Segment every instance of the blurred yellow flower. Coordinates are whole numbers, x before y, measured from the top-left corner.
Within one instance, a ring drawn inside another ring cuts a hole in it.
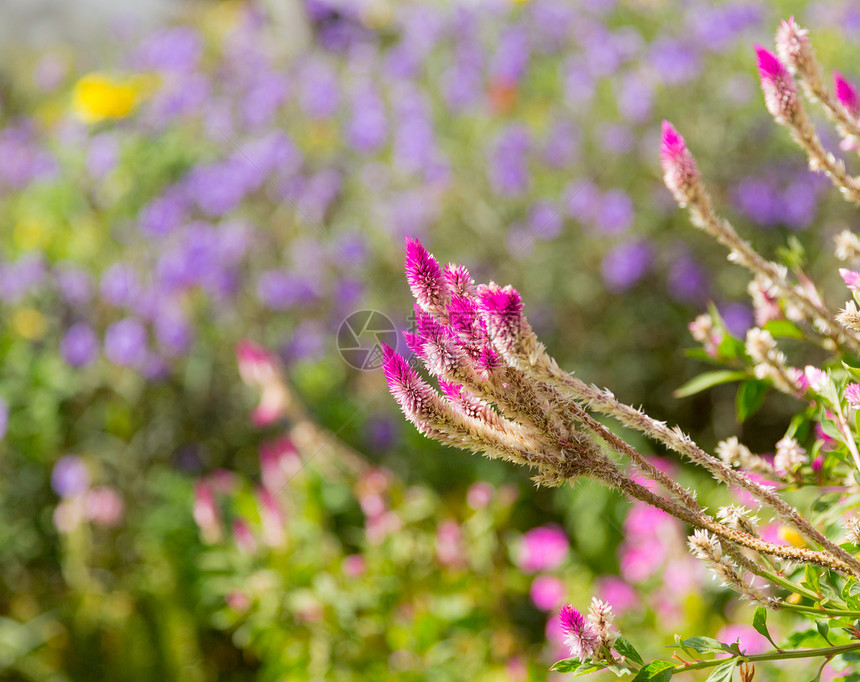
[[[37,310],[33,308],[22,308],[15,311],[11,320],[13,329],[23,337],[29,340],[38,340],[44,335],[47,328],[47,323],[44,316]]]
[[[22,218],[17,221],[13,230],[13,241],[15,245],[25,250],[41,249],[49,244],[51,239],[49,227],[45,222],[32,216],[28,216]]]
[[[86,123],[96,123],[106,119],[124,118],[133,112],[150,88],[151,78],[139,76],[123,79],[119,79],[100,73],[91,73],[81,78],[75,85],[72,97],[72,109]]]
[[[804,538],[794,529],[783,526],[779,530],[779,537],[794,546],[798,547],[805,546]]]

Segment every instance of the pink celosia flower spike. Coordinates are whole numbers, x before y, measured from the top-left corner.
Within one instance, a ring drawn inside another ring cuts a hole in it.
[[[664,173],[664,182],[678,203],[684,206],[689,202],[696,190],[700,179],[700,175],[695,160],[687,148],[684,139],[670,122],[664,120],[662,124],[661,155],[661,162]]]
[[[849,405],[855,408],[860,408],[860,384],[854,383],[849,383],[844,390],[844,398]]]
[[[427,383],[423,381],[405,359],[389,346],[383,343],[383,371],[391,393],[400,406],[407,419],[416,425],[420,432],[425,432],[428,428],[428,418],[439,412],[439,405],[441,398]]]
[[[461,296],[466,296],[473,293],[474,286],[474,282],[468,270],[462,265],[449,264],[443,271],[454,293]]]
[[[776,33],[776,50],[779,58],[793,73],[811,64],[812,60],[811,48],[808,37],[808,31],[797,24],[793,16],[786,21],[782,21]]]
[[[860,288],[860,272],[855,271],[844,268],[840,268],[839,273],[848,289],[852,291],[858,291]]]
[[[839,102],[845,110],[855,117],[860,116],[860,100],[856,89],[849,81],[845,80],[838,71],[834,71],[834,88],[836,96]]]
[[[406,260],[405,267],[407,280],[414,297],[421,309],[430,313],[443,312],[451,297],[451,290],[449,281],[436,259],[429,253],[419,240],[406,237]]]
[[[758,60],[758,69],[766,106],[771,115],[780,123],[788,123],[794,120],[797,114],[799,104],[796,89],[793,78],[787,69],[774,54],[757,44],[755,48]]]
[[[590,623],[584,618],[582,614],[569,604],[565,604],[562,608],[560,614],[561,629],[565,635],[565,644],[569,647],[571,655],[583,661],[589,660],[595,652],[599,643],[599,636]]]
[[[500,351],[504,355],[513,350],[523,330],[523,324],[522,311],[523,305],[521,296],[517,290],[510,286],[501,287],[491,282],[489,285],[483,286],[479,292],[479,307],[480,313],[486,324],[488,332],[493,343]]]

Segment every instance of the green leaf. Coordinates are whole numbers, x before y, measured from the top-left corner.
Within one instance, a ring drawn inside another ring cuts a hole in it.
[[[695,649],[698,653],[717,652],[722,652],[727,650],[726,646],[717,640],[707,637],[698,636],[683,640],[683,646]]]
[[[747,378],[747,373],[742,371],[724,370],[719,370],[704,373],[693,378],[674,391],[674,398],[683,398],[691,396],[714,386],[726,383],[743,380]]]
[[[860,364],[854,361],[850,361],[843,359],[842,363],[845,368],[849,373],[855,380],[860,380]]]
[[[770,643],[776,648],[779,649],[769,633],[766,622],[767,620],[767,609],[763,606],[759,606],[756,610],[753,619],[753,627],[757,632],[767,638]]]
[[[640,669],[637,675],[630,682],[666,682],[671,679],[674,672],[674,665],[666,661],[653,661],[646,666]]]
[[[573,672],[581,667],[581,661],[577,658],[566,658],[558,661],[551,666],[550,670],[553,671],[563,673]]]
[[[716,667],[713,670],[705,682],[731,682],[733,674],[737,661],[733,658],[727,660]]]
[[[821,635],[824,640],[827,641],[827,636],[829,633],[829,625],[826,621],[822,621],[818,620],[820,621],[816,621],[816,627],[818,631]]]
[[[577,658],[570,658],[557,661],[549,670],[562,673],[574,673],[574,676],[581,676],[602,670],[607,667],[607,663],[593,663],[589,662],[583,663]]]
[[[639,653],[631,643],[623,637],[619,637],[614,646],[615,651],[626,658],[643,666],[644,662]]]
[[[819,595],[821,591],[821,588],[818,573],[810,564],[806,564],[804,571],[804,579],[801,584],[813,590]]]
[[[774,337],[802,339],[804,335],[799,328],[793,323],[787,320],[770,320],[764,325],[763,329],[768,332]]]
[[[737,418],[739,422],[743,422],[760,408],[763,402],[768,389],[767,383],[759,381],[749,380],[740,383],[736,396],[736,406]]]
[[[855,582],[848,588],[848,595],[852,597],[860,595],[860,582]]]

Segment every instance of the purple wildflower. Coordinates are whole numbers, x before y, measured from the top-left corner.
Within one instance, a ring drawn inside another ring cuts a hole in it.
[[[92,327],[85,323],[76,323],[69,328],[63,337],[60,344],[61,353],[65,361],[73,367],[83,367],[93,362],[99,354],[99,339]]]
[[[600,641],[599,636],[590,623],[584,618],[582,614],[569,604],[564,604],[560,612],[561,628],[565,636],[565,643],[569,648],[571,656],[578,658],[582,661],[590,659],[595,653]]]
[[[529,132],[523,125],[511,125],[503,130],[496,138],[491,155],[490,180],[494,190],[499,196],[519,196],[525,192],[529,186],[530,180],[527,156],[531,143]]]
[[[596,217],[597,225],[603,233],[610,234],[622,233],[628,230],[634,221],[634,209],[632,200],[628,194],[622,190],[614,189],[606,192],[602,197]]]
[[[8,430],[9,414],[9,407],[8,403],[4,398],[0,397],[0,441],[6,436]]]
[[[140,286],[137,272],[129,265],[125,263],[116,263],[103,273],[100,285],[100,292],[103,299],[112,305],[119,307],[133,305],[140,292]]]
[[[128,366],[141,369],[147,360],[147,339],[146,328],[135,318],[126,318],[112,324],[106,329],[104,341],[105,353],[109,360],[118,365]]]
[[[79,495],[87,491],[90,485],[90,473],[81,458],[75,455],[66,455],[59,459],[54,466],[51,477],[51,485],[55,492],[61,497],[65,498]]]
[[[601,267],[603,278],[609,289],[615,293],[624,292],[636,284],[649,271],[653,258],[653,251],[646,241],[636,241],[619,245],[606,254]]]
[[[352,101],[352,118],[349,124],[348,137],[351,145],[360,152],[368,153],[374,151],[384,144],[387,136],[387,120],[385,106],[379,94],[372,88],[368,87],[355,95]]]

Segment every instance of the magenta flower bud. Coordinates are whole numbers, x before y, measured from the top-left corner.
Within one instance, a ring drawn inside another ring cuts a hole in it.
[[[399,405],[407,419],[417,426],[420,431],[425,432],[428,428],[428,418],[441,411],[441,397],[427,384],[418,375],[405,359],[389,346],[383,343],[383,370],[390,392]]]
[[[473,293],[474,289],[474,282],[468,270],[462,265],[449,264],[444,270],[445,276],[454,294],[461,296],[467,296]]]
[[[475,363],[475,367],[477,372],[484,380],[488,380],[497,370],[503,366],[503,362],[497,353],[490,347],[485,345],[481,350],[480,354]]]
[[[845,268],[840,268],[839,273],[848,289],[852,291],[857,291],[860,286],[860,272],[853,271]]]
[[[428,314],[420,314],[417,319],[418,334],[423,340],[423,358],[428,369],[434,374],[441,377],[451,374],[461,365],[464,359],[464,352],[453,332],[449,328],[442,325]]]
[[[766,106],[769,112],[778,122],[783,123],[791,122],[797,115],[799,104],[796,89],[793,78],[787,69],[773,53],[756,44],[755,48],[758,60],[758,69]]]
[[[444,310],[451,298],[451,290],[448,278],[443,273],[442,269],[436,260],[425,248],[418,239],[406,238],[406,249],[407,253],[405,266],[407,280],[414,297],[421,309],[431,313]]]
[[[824,459],[823,455],[819,454],[813,461],[811,465],[812,471],[817,474],[823,469]]]
[[[590,623],[584,618],[582,614],[569,604],[564,604],[561,609],[560,616],[561,629],[565,636],[564,642],[568,646],[571,656],[578,658],[582,661],[589,660],[596,650],[599,644],[599,636]]]
[[[479,344],[485,340],[479,315],[479,309],[476,300],[469,296],[459,295],[455,293],[450,302],[447,309],[448,318],[451,329],[467,344]]]
[[[422,359],[425,359],[424,344],[424,338],[419,334],[406,331],[402,331],[402,335],[407,344],[407,345],[414,355]]]
[[[808,38],[808,31],[799,27],[791,16],[787,21],[782,21],[776,33],[776,50],[780,60],[787,65],[792,72],[805,63],[809,63],[811,59],[811,50]]]
[[[522,299],[518,291],[509,285],[504,288],[492,283],[482,288],[479,294],[479,306],[481,314],[486,323],[491,340],[503,354],[513,349],[520,336],[523,326],[522,310],[523,306]]]
[[[664,182],[677,202],[683,206],[689,202],[700,180],[700,175],[695,160],[687,148],[684,139],[670,122],[664,120],[662,124],[661,155],[661,163],[664,173]]]
[[[860,100],[856,89],[849,81],[845,80],[838,71],[834,71],[834,88],[837,99],[844,109],[854,117],[860,116]]]
[[[849,405],[855,408],[860,408],[860,384],[856,383],[849,383],[844,390],[844,398]]]

